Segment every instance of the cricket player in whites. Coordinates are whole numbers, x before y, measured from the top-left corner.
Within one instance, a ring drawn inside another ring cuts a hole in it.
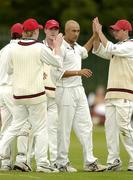
[[[22,24],[19,23],[13,24],[10,30],[11,32],[11,39],[10,43],[0,50],[0,56],[0,101],[1,115],[2,125],[0,133],[1,139],[3,135],[10,126],[13,120],[13,114],[14,102],[12,90],[12,76],[9,76],[7,72],[8,64],[8,52],[11,47],[12,46],[20,41],[21,37],[22,39],[23,28]],[[17,149],[18,153],[16,159],[16,163],[17,163],[21,164],[26,162],[27,147],[28,137],[28,133],[30,125],[28,121],[22,126],[22,127],[18,134],[17,135]],[[3,159],[1,163],[1,167],[0,170],[3,171],[7,171],[12,169],[13,167],[13,147],[10,145],[9,145],[6,151],[6,158]]]
[[[57,120],[58,116],[57,111],[57,107],[55,99],[55,86],[52,81],[51,76],[50,70],[52,67],[45,64],[44,67],[44,71],[46,74],[47,75],[45,80],[44,81],[45,88],[47,99],[47,117],[48,135],[48,145],[50,160],[51,166],[56,166],[57,150]],[[52,19],[46,22],[44,28],[44,32],[46,36],[43,42],[47,48],[53,50],[53,41],[57,36],[59,32],[59,24],[56,20]]]
[[[80,32],[80,28],[79,23],[73,20],[68,20],[65,25],[65,33],[63,42],[61,47],[63,60],[63,68],[55,70],[55,74],[56,76],[55,80],[56,84],[56,101],[58,109],[58,119],[57,142],[57,166],[61,172],[77,172],[77,169],[72,166],[69,160],[68,156],[70,140],[70,136],[72,128],[73,128],[82,145],[83,149],[83,167],[84,171],[89,172],[96,172],[103,171],[107,168],[104,166],[99,164],[96,157],[94,157],[93,153],[92,130],[93,125],[92,122],[89,109],[87,100],[84,89],[82,85],[81,76],[87,77],[91,77],[92,73],[90,69],[81,69],[82,58],[83,59],[87,58],[88,52],[92,47],[93,40],[93,36],[89,39],[83,47],[76,42],[79,36]],[[54,72],[53,70],[53,78],[54,76]],[[58,73],[58,78],[57,76]],[[57,82],[56,80],[57,77]]]
[[[117,171],[121,170],[122,163],[120,158],[119,143],[119,135],[121,138],[124,146],[130,157],[128,167],[128,171],[133,171],[133,129],[131,125],[131,119],[133,112],[133,40],[129,38],[129,32],[132,31],[132,27],[129,21],[125,20],[126,19],[119,20],[113,25],[109,26],[112,31],[113,37],[119,42],[115,44],[108,40],[103,33],[101,24],[99,22],[98,18],[95,18],[93,22],[93,31],[98,35],[94,42],[93,47],[93,53],[105,59],[110,60],[109,73],[107,91],[105,98],[106,102],[105,103],[106,111],[105,116],[106,114],[105,128],[107,144],[108,151],[107,166],[107,171]]]
[[[9,51],[9,57],[8,55],[9,64],[8,73],[13,75],[13,95],[15,102],[15,106],[13,116],[13,120],[11,125],[4,134],[0,142],[0,159],[3,159],[6,155],[6,150],[8,146],[12,141],[13,139],[18,133],[27,120],[27,117],[32,126],[33,135],[35,138],[35,156],[37,168],[36,169],[37,172],[58,172],[58,170],[49,166],[49,162],[47,158],[47,140],[48,136],[47,136],[46,113],[46,96],[43,83],[44,62],[52,65],[58,67],[62,67],[62,58],[60,55],[60,47],[62,43],[62,34],[59,34],[54,41],[54,50],[53,52],[45,47],[45,45],[37,41],[39,34],[39,29],[43,28],[35,19],[31,18],[25,20],[23,24],[23,28],[24,30],[23,35],[24,39],[15,44]],[[30,169],[27,164],[27,169],[30,170]]]
[[[55,99],[55,88],[56,90],[54,83],[52,82],[51,75],[51,70],[52,66],[48,65],[45,62],[44,67],[44,82],[45,90],[47,98],[47,119],[48,137],[48,151],[51,167],[56,167],[57,149],[57,117],[58,119],[57,107]],[[46,22],[44,26],[45,40],[44,38],[43,43],[49,50],[53,51],[54,46],[53,42],[59,33],[59,24],[56,20],[52,19]],[[33,138],[31,133],[31,141],[29,142],[28,159],[29,163],[31,163],[32,155],[33,154],[32,151],[34,152],[34,136]],[[32,134],[32,131],[31,132]]]

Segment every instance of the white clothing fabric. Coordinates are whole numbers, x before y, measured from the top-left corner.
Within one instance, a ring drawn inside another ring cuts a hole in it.
[[[24,125],[23,125],[21,129],[17,135],[17,151],[16,162],[18,163],[23,162],[27,162],[27,155],[28,149],[29,135],[31,128],[32,128],[30,123],[28,122],[30,121],[26,121]]]
[[[11,40],[9,44],[8,44],[0,50],[0,61],[1,59],[0,63],[1,61],[0,68],[0,86],[3,85],[11,85],[12,83],[11,76],[8,75],[8,53],[12,45],[13,46],[20,40]]]
[[[32,130],[35,136],[35,155],[36,161],[38,166],[43,164],[44,166],[44,162],[47,163],[48,163],[47,158],[47,146],[46,142],[48,142],[47,130],[46,125],[46,102],[30,106],[22,105],[16,105],[14,109],[14,118],[11,124],[11,125],[5,133],[3,137],[4,137],[0,143],[0,155],[4,157],[6,154],[6,149],[8,145],[9,144],[10,144],[13,139],[18,133],[22,126],[25,124],[27,120],[27,116],[29,115],[29,121],[32,125]],[[45,143],[45,147],[44,145]]]
[[[58,116],[57,109],[57,105],[55,101],[55,98],[49,97],[47,97],[47,119],[48,135],[48,142],[49,156],[51,164],[54,164],[56,162],[57,154],[57,124]]]
[[[108,42],[105,49],[101,43],[99,47],[96,52],[93,49],[93,53],[105,59],[110,59],[109,73],[108,84],[108,89],[105,99],[106,99],[105,116],[106,114],[105,128],[108,151],[108,154],[107,163],[113,163],[115,159],[120,159],[119,152],[119,134],[122,138],[122,141],[130,157],[130,162],[133,162],[133,129],[131,125],[131,117],[133,113],[133,58],[133,40],[131,39],[120,42],[116,43],[118,44],[113,44],[112,42],[108,41]]]
[[[19,101],[20,105],[14,105],[13,120],[11,125],[5,133],[0,143],[0,155],[5,158],[6,154],[6,150],[7,146],[11,143],[12,139],[18,134],[21,128],[25,123],[28,119],[32,126],[32,130],[35,138],[35,157],[37,165],[38,166],[49,164],[47,157],[48,142],[48,138],[46,120],[46,103],[43,97],[43,103],[40,99],[40,102],[32,97],[33,101],[28,99],[26,95],[32,95],[29,93],[40,93],[39,88],[44,92],[44,87],[42,81],[43,83],[43,62],[47,62],[60,68],[62,64],[61,60],[63,59],[61,57],[53,54],[45,48],[43,44],[34,42],[33,40],[24,40],[21,44],[16,44],[15,47],[16,48],[12,47],[9,53],[8,62],[9,60],[9,73],[13,74],[13,92],[17,92],[17,96],[21,97],[23,101]],[[34,49],[36,53],[36,55],[34,59]],[[38,85],[38,89],[36,89],[36,85]],[[28,46],[33,47],[33,49],[28,47]],[[32,60],[33,59],[37,62],[33,62]],[[32,79],[34,81],[29,81]],[[18,88],[20,84],[20,89]],[[41,73],[39,72],[41,69]],[[31,78],[35,77],[35,79]],[[24,102],[23,100],[24,97]]]
[[[125,147],[130,157],[130,162],[133,162],[133,145],[132,147],[133,141],[133,129],[131,126],[131,117],[133,113],[133,102],[129,100],[119,99],[112,99],[110,100],[106,100],[105,105],[106,103],[106,116],[105,127],[107,143],[108,151],[109,154],[108,155],[107,163],[113,163],[115,159],[120,159],[119,143],[119,136],[121,133],[121,136],[120,136]]]
[[[128,40],[126,41],[120,42],[116,44],[114,44],[110,42],[108,42],[106,47],[105,49],[101,44],[97,50],[92,52],[95,53],[95,54],[106,59],[110,58],[109,72],[108,75],[107,92],[105,98],[106,99],[125,99],[133,101],[133,95],[132,97],[133,91],[133,50],[133,40]]]
[[[56,86],[65,87],[70,87],[82,85],[82,81],[81,76],[75,76],[67,78],[62,78],[62,76],[66,70],[72,71],[77,70],[81,70],[81,59],[84,59],[88,57],[88,54],[86,49],[78,44],[79,43],[75,43],[74,48],[73,48],[64,40],[62,45],[61,47],[63,59],[63,68],[57,69],[52,69],[52,76],[54,83],[55,81]]]
[[[51,50],[47,48],[41,43],[31,40],[21,40],[21,44],[17,44],[12,48],[11,49],[9,53],[10,54],[9,59],[9,73],[13,74],[13,90],[14,96],[17,96],[16,98],[14,97],[17,104],[35,104],[40,103],[46,100],[46,96],[44,93],[38,96],[34,96],[34,98],[18,98],[22,96],[24,96],[35,95],[44,92],[43,79],[43,73],[44,71],[43,66],[44,62],[48,64],[50,64],[57,67],[62,67],[62,58],[59,56],[54,54]],[[24,43],[30,43],[30,45],[25,46]],[[21,73],[21,77],[17,75]],[[27,64],[27,62],[28,63],[28,67]],[[30,75],[33,74],[33,76]],[[27,61],[28,58],[28,62]]]
[[[48,97],[55,98],[55,86],[53,82],[51,76],[51,72],[50,74],[52,66],[45,64],[44,65],[44,72],[47,76],[45,80],[44,78],[44,83],[46,95]]]
[[[57,153],[57,120],[58,116],[57,111],[57,106],[55,100],[55,88],[56,90],[54,83],[52,82],[51,73],[50,73],[52,66],[50,65],[44,64],[44,72],[47,76],[48,77],[44,80],[45,90],[47,98],[47,119],[48,135],[48,145],[49,159],[52,165],[56,163]],[[45,46],[49,49],[47,42],[45,42]]]
[[[13,114],[14,104],[12,90],[12,86],[4,85],[5,86],[0,86],[0,92],[1,110],[1,118],[2,122],[1,131],[1,139],[2,137],[6,131],[10,126],[12,122],[13,118]],[[24,125],[19,132],[17,139],[17,146],[18,154],[16,158],[19,160],[17,160],[19,163],[20,155],[24,162],[26,162],[27,147],[28,135],[29,135],[28,133],[30,126],[29,122],[27,121]],[[10,144],[6,151],[6,159],[2,160],[2,166],[6,165],[11,166],[13,162],[13,148]]]
[[[58,114],[59,118],[58,123],[58,132],[57,136],[58,148],[57,163],[59,166],[64,165],[68,162],[69,162],[68,155],[69,146],[70,142],[70,137],[71,129],[73,128],[76,134],[82,145],[83,149],[83,151],[84,165],[90,163],[94,162],[96,159],[93,155],[92,131],[92,123],[90,113],[86,96],[84,90],[82,86],[76,86],[78,87],[69,88],[57,87],[56,94],[56,100],[58,107]]]
[[[105,103],[102,103],[95,105],[94,110],[94,112],[100,115],[104,116],[105,114]]]
[[[84,165],[94,162],[96,159],[93,154],[92,133],[92,122],[88,105],[87,98],[85,94],[84,89],[82,85],[82,81],[80,76],[74,76],[72,77],[65,78],[61,77],[57,77],[59,78],[57,82],[56,83],[56,101],[58,109],[58,121],[57,142],[57,165],[59,166],[63,166],[67,164],[68,161],[69,163],[68,154],[70,141],[70,137],[71,129],[73,128],[82,145],[83,149]],[[73,48],[65,41],[64,41],[62,46],[63,62],[63,68],[60,72],[66,71],[81,70],[81,59],[86,58],[87,56],[87,50],[83,47],[76,43],[75,44]]]
[[[14,102],[12,90],[12,76],[9,76],[7,72],[8,68],[8,53],[11,47],[15,45],[19,40],[11,40],[9,44],[4,47],[0,52],[0,92],[0,101],[1,115],[1,119],[2,123],[1,130],[0,135],[1,133],[1,139],[2,137],[11,124],[13,118],[13,114]],[[23,154],[22,158],[25,160],[22,162],[26,162],[27,144],[28,136],[29,135],[22,132],[27,131],[26,126],[25,124],[23,128],[22,126],[20,133],[19,131],[19,138],[17,138],[17,145],[19,153]],[[6,150],[6,157],[3,161],[2,159],[1,165],[4,166],[4,165],[11,166],[13,162],[13,148],[10,144]],[[29,122],[27,122],[28,126],[30,126]],[[17,158],[19,158],[19,155],[17,155]]]

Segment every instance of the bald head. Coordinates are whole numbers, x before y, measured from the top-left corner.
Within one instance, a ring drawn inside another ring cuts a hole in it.
[[[77,22],[73,20],[70,20],[66,22],[65,27],[65,34],[64,39],[69,43],[72,45],[73,44],[76,42],[79,36],[80,31],[80,27],[78,23],[79,22]]]
[[[80,29],[79,23],[73,20],[68,20],[65,24],[65,31],[67,31],[72,28],[75,27],[79,28]]]

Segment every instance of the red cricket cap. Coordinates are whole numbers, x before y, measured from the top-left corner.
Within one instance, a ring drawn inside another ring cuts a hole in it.
[[[110,26],[111,29],[112,27],[112,29],[117,31],[121,30],[125,30],[132,31],[132,27],[130,22],[124,19],[120,20],[118,20],[115,24]]]
[[[23,31],[23,25],[21,23],[17,23],[13,25],[12,24],[11,30],[10,28],[11,33],[17,33],[21,35],[22,35]]]
[[[50,20],[48,20],[45,24],[45,28],[48,29],[54,28],[54,27],[59,29],[59,27],[60,27],[58,22],[56,20],[52,19]]]
[[[43,29],[43,26],[38,23],[35,19],[31,18],[28,19],[23,22],[23,27],[24,31],[32,31],[38,29]]]

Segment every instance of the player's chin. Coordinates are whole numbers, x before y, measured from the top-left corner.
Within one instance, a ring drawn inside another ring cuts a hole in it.
[[[73,38],[73,42],[75,42],[79,39],[78,38],[77,36]]]

